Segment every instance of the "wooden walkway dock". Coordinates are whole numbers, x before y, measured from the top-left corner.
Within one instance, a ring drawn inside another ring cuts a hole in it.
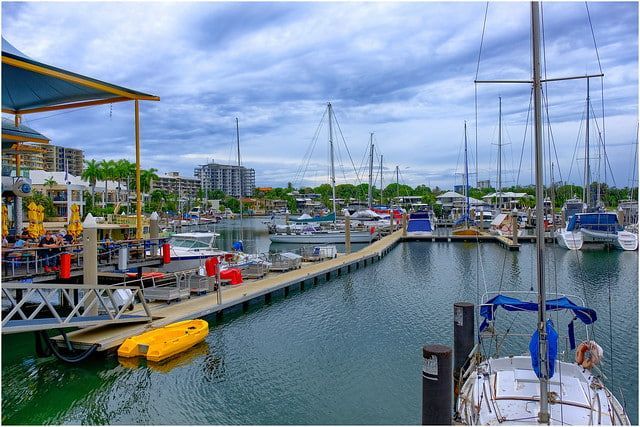
[[[256,280],[246,280],[243,284],[222,289],[222,302],[218,303],[216,293],[211,293],[170,304],[162,303],[148,304],[151,310],[153,321],[145,324],[126,324],[89,327],[66,334],[75,347],[80,349],[98,345],[98,351],[104,351],[116,348],[128,337],[139,334],[149,329],[163,326],[178,321],[202,317],[216,313],[222,314],[224,311],[240,305],[244,308],[248,308],[250,301],[260,299],[269,302],[274,294],[287,295],[292,290],[303,289],[307,286],[316,285],[322,280],[327,281],[334,277],[368,265],[379,260],[401,241],[448,242],[495,242],[501,244],[510,250],[518,250],[520,244],[515,245],[507,238],[486,234],[478,236],[449,236],[403,237],[402,230],[398,230],[362,249],[350,254],[340,254],[337,258],[314,263],[306,263],[299,269],[283,273],[269,274],[264,278]],[[535,242],[535,237],[529,236],[518,239],[520,241]],[[136,307],[130,314],[137,314],[143,309]],[[59,336],[52,339],[62,344],[64,339]]]
[[[273,294],[279,292],[287,295],[291,288],[302,289],[306,286],[318,284],[320,280],[329,280],[334,277],[368,265],[381,259],[403,238],[401,230],[388,235],[357,252],[340,255],[336,258],[321,262],[307,264],[299,269],[279,274],[269,275],[265,278],[253,281],[246,280],[243,284],[222,290],[222,303],[218,305],[216,294],[211,293],[200,296],[195,296],[177,303],[170,304],[158,303],[149,304],[154,320],[147,324],[128,324],[86,328],[66,334],[76,349],[88,348],[97,343],[99,352],[116,348],[128,337],[139,334],[148,329],[164,326],[173,322],[207,316],[240,305],[247,308],[250,301],[262,297],[266,302],[270,301]],[[59,336],[53,339],[63,344],[63,338]],[[141,309],[137,308],[130,314],[136,314]]]

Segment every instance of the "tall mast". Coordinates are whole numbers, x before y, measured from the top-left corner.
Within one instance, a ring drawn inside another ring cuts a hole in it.
[[[468,190],[469,186],[468,169],[467,146],[467,124],[465,120],[464,124],[464,128],[465,156],[464,155],[465,161],[465,188],[464,190],[466,201],[465,211],[466,217],[465,221],[468,227],[469,217],[469,197]]]
[[[330,164],[331,184],[333,201],[332,206],[334,215],[336,215],[336,201],[335,178],[334,155],[333,135],[332,120],[332,107],[331,103],[328,103],[329,129],[330,158],[331,163]]]
[[[585,143],[585,158],[584,175],[585,173],[584,182],[584,201],[587,205],[587,207],[590,207],[590,172],[589,149],[589,134],[590,116],[589,112],[590,108],[590,101],[589,78],[586,78],[587,84],[586,113],[586,120]]]
[[[383,156],[381,153],[380,160],[380,205],[383,205],[383,192],[382,194],[383,188]]]
[[[536,173],[535,177],[536,189],[536,262],[538,293],[538,329],[539,339],[538,354],[540,366],[540,410],[538,414],[538,422],[547,424],[550,418],[548,404],[548,375],[547,342],[545,319],[546,300],[544,274],[544,261],[543,257],[544,247],[543,204],[543,167],[541,103],[542,98],[540,72],[540,33],[539,2],[531,1],[532,35],[532,55],[534,101],[535,161]]]
[[[239,123],[238,118],[236,118],[237,150],[238,165],[239,185],[239,191],[240,195],[239,199],[240,205],[240,240],[244,239],[243,238],[243,231],[242,227],[243,215],[243,200],[242,202],[243,194],[243,181],[241,165],[240,149],[239,128]]]
[[[369,174],[368,197],[368,208],[371,209],[372,207],[372,201],[373,201],[372,197],[373,175],[373,162],[374,156],[373,131],[370,135],[370,157]]]
[[[397,199],[397,203],[399,203],[399,165],[396,165],[396,183]]]
[[[501,170],[501,159],[502,137],[502,127],[501,122],[502,124],[501,107],[501,97],[499,97],[499,123],[498,146],[498,200],[497,202],[500,207],[502,207],[502,191]]]

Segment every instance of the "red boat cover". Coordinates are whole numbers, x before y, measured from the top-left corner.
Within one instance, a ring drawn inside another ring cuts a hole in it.
[[[241,284],[243,282],[242,275],[240,269],[234,268],[230,268],[232,269],[222,270],[220,273],[220,279],[229,279],[231,280],[230,284],[233,285]]]

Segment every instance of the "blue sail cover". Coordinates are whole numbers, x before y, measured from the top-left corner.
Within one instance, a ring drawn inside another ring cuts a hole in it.
[[[572,216],[567,225],[567,231],[577,231],[581,229],[614,233],[618,231],[622,230],[622,226],[618,223],[618,219],[616,214],[611,212],[601,212],[599,213],[579,213]]]
[[[558,334],[553,327],[551,320],[547,320],[546,324],[547,344],[548,376],[548,378],[553,377],[558,351]],[[532,367],[538,378],[542,378],[540,369],[539,350],[539,333],[537,329],[533,334],[530,341],[529,348],[531,357]]]
[[[466,213],[461,216],[454,222],[454,226],[457,226],[462,224],[467,223],[471,225],[475,225],[475,221],[469,218],[469,217]]]
[[[488,322],[494,320],[495,311],[499,306],[508,311],[529,311],[534,312],[538,311],[538,304],[535,302],[522,301],[518,299],[499,294],[482,305],[480,309],[480,314],[484,319],[478,331],[481,332],[488,326]],[[597,315],[595,310],[577,305],[571,301],[566,297],[559,298],[546,301],[546,311],[571,310],[577,318],[581,320],[584,324],[589,324],[594,323],[597,319]]]

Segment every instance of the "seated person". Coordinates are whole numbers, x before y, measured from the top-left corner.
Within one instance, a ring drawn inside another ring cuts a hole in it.
[[[57,241],[50,231],[47,230],[45,236],[42,237],[39,243],[39,247],[48,249],[41,251],[43,259],[44,272],[58,271],[57,261],[56,256],[59,251]]]

